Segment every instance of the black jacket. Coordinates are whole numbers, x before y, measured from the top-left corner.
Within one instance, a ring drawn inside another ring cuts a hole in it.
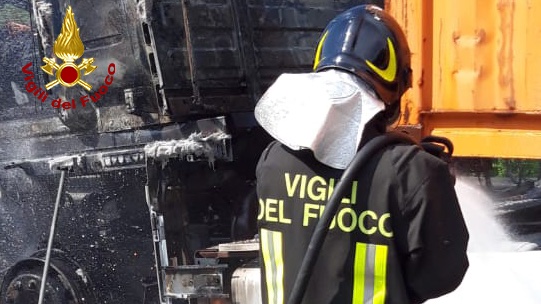
[[[334,304],[357,303],[392,304],[417,303],[449,293],[459,285],[468,267],[466,252],[468,234],[456,196],[453,180],[446,163],[412,145],[397,145],[388,148],[377,155],[351,185],[351,194],[344,198],[329,231],[304,297],[304,304]],[[277,142],[272,142],[260,157],[257,169],[259,210],[258,217],[262,262],[262,284],[263,304],[286,304],[315,225],[343,171],[331,168],[317,161],[310,150],[294,151]]]

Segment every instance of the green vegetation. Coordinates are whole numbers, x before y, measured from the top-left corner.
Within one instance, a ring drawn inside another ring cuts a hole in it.
[[[10,21],[22,24],[29,25],[29,12],[9,4],[0,5],[0,27],[4,27],[6,23]]]
[[[506,180],[518,186],[526,183],[531,184],[541,180],[541,160],[527,159],[514,159],[492,158],[461,158],[459,157],[454,159],[454,168],[458,174],[469,176],[475,176],[479,179],[479,183],[489,189],[493,188],[492,178],[497,178],[500,180]]]
[[[508,177],[515,183],[519,185],[523,182],[527,180],[531,180],[536,181],[541,179],[541,161],[537,160],[527,160],[505,159],[494,159],[492,166],[493,172],[493,176],[504,177]]]

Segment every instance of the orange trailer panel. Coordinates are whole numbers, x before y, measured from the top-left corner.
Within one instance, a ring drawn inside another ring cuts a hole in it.
[[[410,43],[414,76],[414,86],[403,99],[403,114],[400,122],[401,126],[419,128],[424,135],[431,134],[449,137],[455,143],[457,156],[473,156],[541,159],[541,69],[541,59],[537,51],[541,36],[541,1],[485,0],[440,1],[420,0],[386,0],[386,7],[404,27]]]

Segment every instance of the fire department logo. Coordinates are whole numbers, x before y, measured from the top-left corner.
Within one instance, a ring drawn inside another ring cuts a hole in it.
[[[53,58],[44,57],[42,61],[46,64],[40,68],[48,74],[57,78],[44,86],[48,90],[59,84],[66,87],[72,87],[78,84],[88,91],[93,88],[90,84],[81,79],[81,74],[84,69],[84,76],[92,73],[97,67],[93,65],[94,58],[83,58],[80,64],[75,63],[84,53],[84,46],[79,34],[79,30],[74,17],[71,6],[68,6],[62,26],[61,32],[57,38],[53,46],[53,51],[56,56],[64,61],[59,65]]]

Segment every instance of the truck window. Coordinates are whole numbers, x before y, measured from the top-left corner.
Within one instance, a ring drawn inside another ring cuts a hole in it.
[[[0,109],[3,110],[20,106],[29,106],[34,104],[24,91],[24,78],[21,69],[25,64],[33,60],[32,56],[33,52],[33,45],[30,22],[30,13],[25,7],[25,2],[21,1],[14,1],[14,3],[5,3],[0,6],[0,39],[2,42],[0,45],[0,66],[2,70],[0,74]]]

